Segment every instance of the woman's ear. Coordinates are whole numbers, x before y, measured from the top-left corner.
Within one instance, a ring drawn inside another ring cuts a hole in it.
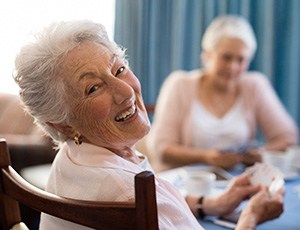
[[[201,53],[201,57],[203,65],[203,66],[206,70],[209,69],[210,61],[212,55],[210,51],[204,51]]]
[[[49,122],[46,122],[46,124],[60,132],[69,137],[73,137],[74,135],[74,130],[71,126],[67,125],[57,124]]]
[[[201,57],[203,62],[207,62],[209,60],[210,56],[211,55],[209,51],[204,51],[201,53]]]

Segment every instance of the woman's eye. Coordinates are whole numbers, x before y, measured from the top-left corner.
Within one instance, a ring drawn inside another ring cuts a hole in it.
[[[223,59],[226,61],[230,61],[232,59],[230,55],[223,55]]]
[[[98,85],[96,85],[92,86],[90,89],[89,87],[88,94],[89,95],[96,91],[99,87]]]
[[[115,75],[116,76],[123,72],[125,69],[125,67],[123,66],[121,67],[117,70],[117,71]]]
[[[243,58],[238,58],[238,62],[241,64],[245,62],[247,60]]]

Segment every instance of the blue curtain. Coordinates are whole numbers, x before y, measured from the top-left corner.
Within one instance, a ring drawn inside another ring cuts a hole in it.
[[[115,41],[127,48],[130,66],[141,81],[145,103],[155,103],[162,83],[169,73],[177,69],[189,70],[201,67],[200,54],[200,42],[205,29],[214,17],[224,14],[235,14],[242,15],[247,18],[253,27],[257,37],[258,49],[249,69],[260,71],[267,75],[284,105],[298,124],[300,124],[300,107],[299,103],[300,75],[300,0],[171,0],[116,0],[116,10]]]

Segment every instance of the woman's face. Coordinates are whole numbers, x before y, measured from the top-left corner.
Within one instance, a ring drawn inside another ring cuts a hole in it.
[[[245,72],[248,68],[251,56],[251,50],[246,46],[244,42],[239,39],[233,38],[222,38],[217,45],[215,49],[210,51],[206,51],[204,55],[206,66],[206,70],[208,74],[217,84],[225,86],[231,84],[235,84],[243,72]]]
[[[79,46],[70,51],[62,63],[61,75],[66,86],[67,101],[71,111],[70,118],[70,122],[68,128],[69,132],[68,136],[73,137],[78,131],[83,137],[83,141],[111,149],[118,149],[126,147],[131,147],[138,140],[147,134],[150,128],[150,124],[146,110],[142,99],[140,83],[130,69],[128,69],[123,60],[119,58],[104,46],[93,42],[86,41]]]

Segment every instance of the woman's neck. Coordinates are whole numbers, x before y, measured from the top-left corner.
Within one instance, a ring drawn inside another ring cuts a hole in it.
[[[206,94],[213,95],[229,96],[233,96],[236,97],[238,93],[238,80],[229,82],[227,83],[222,82],[218,82],[216,79],[211,77],[212,76],[204,75],[201,79],[201,85],[200,83],[201,91],[206,91]]]
[[[131,162],[136,164],[140,163],[140,158],[137,156],[136,151],[134,147],[126,147],[122,149],[109,149],[113,152],[119,156]]]
[[[208,77],[207,76],[203,76],[200,81],[198,85],[198,97],[203,106],[211,113],[216,116],[221,118],[222,117],[232,108],[236,101],[238,97],[239,93],[238,84],[234,84],[226,85],[218,84]]]

